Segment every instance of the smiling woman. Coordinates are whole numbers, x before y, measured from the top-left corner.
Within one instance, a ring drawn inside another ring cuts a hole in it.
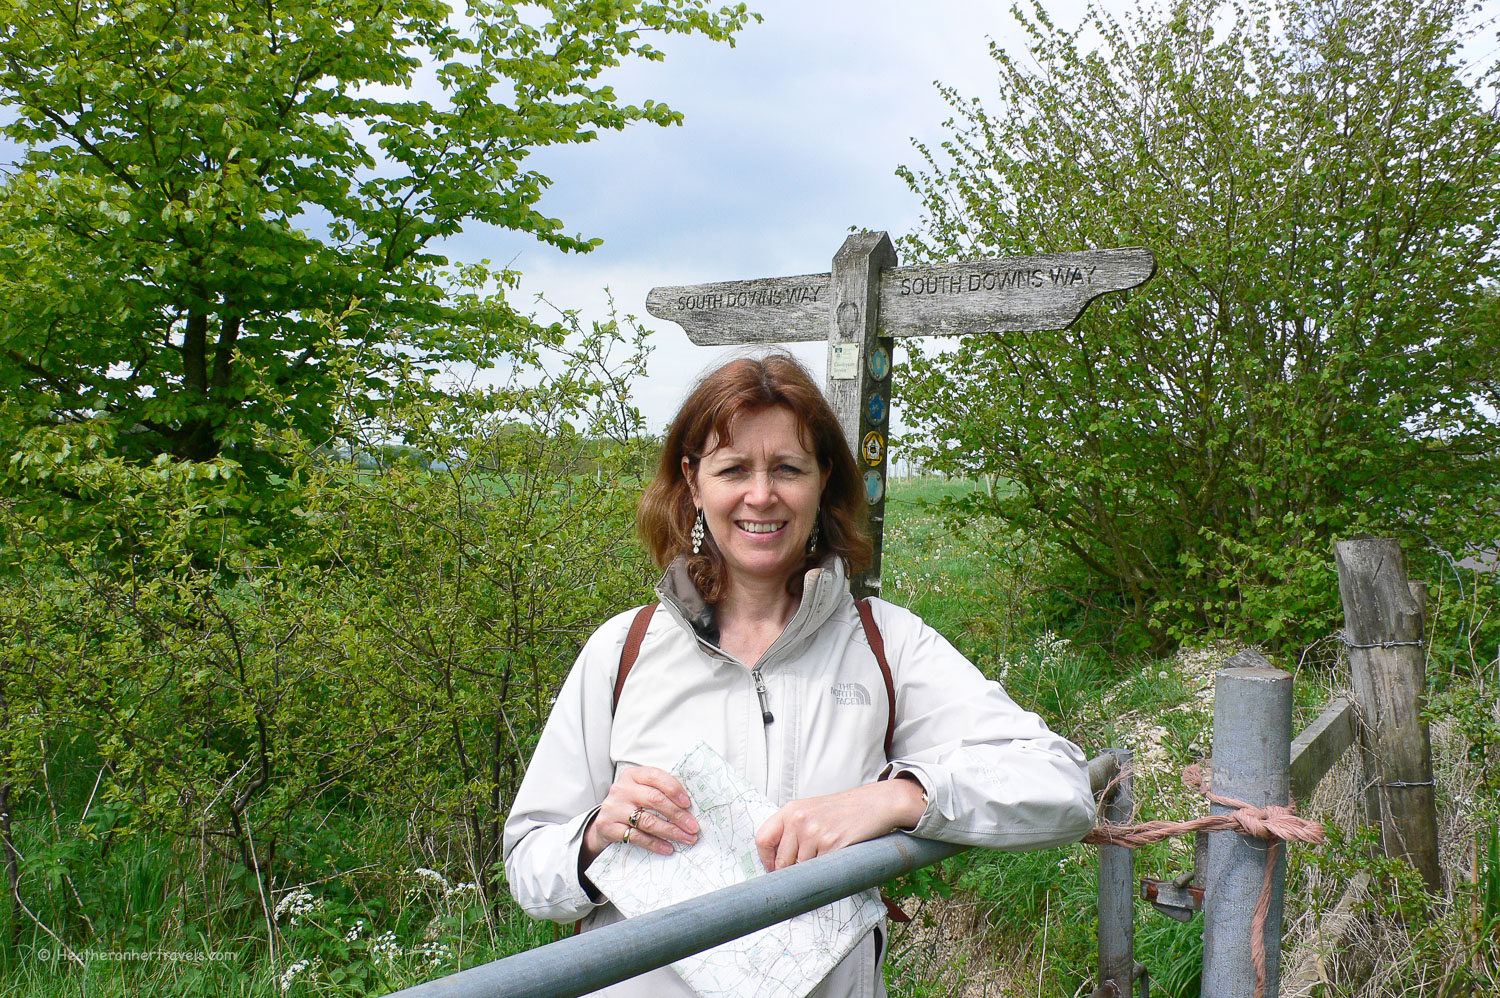
[[[803,440],[797,418],[789,409],[779,406],[737,416],[729,428],[740,440],[709,438],[706,456],[696,461],[686,454],[680,463],[708,538],[718,547],[733,585],[725,597],[742,599],[756,589],[770,589],[772,599],[785,595],[786,584],[815,548],[820,497],[829,474]]]
[[[786,354],[733,361],[706,376],[687,398],[667,434],[655,475],[638,508],[638,531],[665,575],[657,589],[659,604],[620,614],[594,633],[562,688],[505,827],[505,866],[513,895],[529,914],[594,928],[623,917],[587,876],[590,862],[616,842],[666,855],[695,845],[700,831],[694,802],[669,769],[702,742],[780,808],[755,831],[754,847],[765,870],[776,870],[900,828],[941,840],[1011,849],[1044,847],[1076,839],[1092,825],[1093,803],[1081,752],[1015,703],[913,614],[876,598],[856,604],[847,590],[848,571],[862,567],[870,553],[858,468],[831,409],[806,370]],[[812,993],[821,997],[882,995],[883,925],[859,940]],[[608,995],[690,995],[694,992],[669,968],[608,988]]]
[[[803,574],[829,553],[840,558],[851,573],[866,566],[872,551],[865,530],[865,504],[857,465],[848,450],[835,415],[806,370],[788,354],[772,354],[761,359],[740,359],[724,365],[701,380],[689,395],[669,428],[655,476],[641,500],[637,529],[657,564],[665,567],[680,553],[691,550],[686,565],[689,577],[708,603],[718,604],[729,597],[733,575],[729,560],[738,528],[731,529],[732,509],[717,523],[719,512],[705,508],[700,491],[719,495],[718,485],[732,486],[732,474],[751,484],[759,460],[767,494],[749,490],[743,512],[747,522],[775,521],[775,513],[787,513],[786,500],[800,494],[792,481],[799,471],[820,476],[814,495],[814,518],[799,529],[804,544],[799,553],[795,530],[775,536],[788,560],[777,567],[788,598],[799,593]],[[694,545],[692,535],[701,508],[706,519],[703,543]],[[818,524],[818,537],[812,538],[812,522]],[[774,455],[788,460],[769,464]]]

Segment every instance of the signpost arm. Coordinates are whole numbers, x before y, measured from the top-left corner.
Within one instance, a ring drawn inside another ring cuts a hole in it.
[[[835,257],[831,273],[652,288],[646,302],[649,314],[679,324],[696,345],[829,340],[827,395],[861,470],[868,503],[873,550],[871,567],[849,581],[855,597],[879,594],[880,586],[891,402],[893,337],[970,334],[1000,331],[1064,329],[1098,296],[1139,286],[1151,277],[1157,265],[1150,250],[1138,247],[995,258],[901,267],[886,232],[867,232],[849,236]]]
[[[829,335],[829,362],[826,394],[864,475],[869,506],[872,560],[868,569],[850,580],[854,598],[879,595],[887,460],[887,431],[890,397],[892,338],[880,336],[880,272],[897,264],[895,249],[885,231],[850,235],[834,257],[832,277],[833,313]]]

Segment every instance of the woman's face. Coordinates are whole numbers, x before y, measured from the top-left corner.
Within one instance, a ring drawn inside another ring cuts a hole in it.
[[[685,458],[682,465],[697,504],[703,510],[708,530],[725,560],[732,584],[763,582],[783,583],[802,566],[827,474],[819,467],[815,454],[805,449],[797,419],[790,410],[779,406],[739,415],[730,425],[731,442],[721,445],[712,437],[695,473]]]

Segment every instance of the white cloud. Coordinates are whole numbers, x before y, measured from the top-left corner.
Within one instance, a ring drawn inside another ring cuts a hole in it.
[[[932,81],[941,80],[966,93],[985,94],[995,85],[986,37],[1014,35],[1013,22],[1002,4],[964,0],[918,5],[883,0],[772,0],[755,5],[766,21],[746,29],[734,49],[692,38],[660,38],[666,62],[620,67],[611,81],[623,100],[659,99],[685,114],[684,126],[666,129],[640,125],[585,146],[542,150],[529,163],[556,182],[541,204],[544,213],[563,219],[568,231],[605,240],[599,249],[584,255],[561,254],[523,235],[474,228],[447,244],[454,257],[490,259],[520,269],[526,296],[540,292],[561,307],[581,310],[586,319],[603,317],[607,284],[620,311],[640,315],[656,333],[650,377],[638,394],[651,427],[661,428],[695,376],[723,352],[692,346],[678,328],[644,314],[645,293],[654,286],[826,271],[851,226],[888,230],[894,238],[916,226],[920,207],[894,172],[897,164],[914,161],[911,136],[940,142],[947,110]],[[821,377],[826,347],[805,343],[793,348]],[[1056,15],[1061,24],[1082,18],[1079,4]]]

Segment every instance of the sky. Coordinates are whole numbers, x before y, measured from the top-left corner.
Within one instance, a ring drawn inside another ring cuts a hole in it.
[[[612,79],[623,100],[661,100],[686,116],[681,127],[637,126],[582,146],[543,150],[530,163],[555,181],[540,210],[564,221],[567,230],[605,241],[588,255],[562,254],[523,234],[473,227],[446,246],[454,259],[485,259],[523,272],[521,304],[550,319],[556,315],[531,297],[541,293],[557,307],[581,310],[584,320],[607,318],[607,286],[620,313],[637,315],[654,334],[649,376],[635,394],[651,431],[662,429],[696,377],[730,354],[723,349],[693,346],[675,324],[646,315],[643,302],[650,287],[824,272],[852,227],[888,231],[894,239],[917,228],[921,206],[894,172],[899,164],[919,165],[912,139],[940,143],[948,110],[935,85],[938,80],[968,95],[989,95],[996,79],[988,49],[990,39],[1018,48],[1019,31],[1004,2],[944,0],[918,4],[880,0],[767,0],[751,4],[765,19],[742,32],[735,47],[675,36],[652,42],[668,54],[664,63],[622,66]],[[800,343],[792,348],[821,380],[826,364],[825,345]],[[1084,3],[1051,1],[1048,9],[1062,26],[1082,23]]]
[[[522,234],[474,226],[446,246],[455,260],[487,259],[524,273],[518,304],[551,321],[557,308],[578,309],[584,321],[608,318],[608,287],[619,313],[637,315],[654,334],[649,375],[635,393],[650,430],[662,430],[695,378],[730,355],[722,348],[694,347],[675,324],[646,315],[643,302],[650,287],[823,272],[852,227],[888,231],[893,239],[918,229],[920,203],[894,172],[899,164],[921,165],[913,140],[935,145],[943,140],[947,106],[936,88],[939,80],[965,96],[992,97],[998,80],[988,48],[992,41],[1019,54],[1025,42],[1006,0],[762,0],[750,4],[765,20],[742,31],[734,47],[676,35],[653,41],[667,60],[621,66],[611,79],[626,101],[660,100],[685,115],[682,127],[635,126],[585,145],[542,150],[530,162],[555,182],[539,207],[572,232],[604,240],[591,254],[566,255]],[[1085,0],[1043,0],[1054,24],[1071,30],[1088,22]],[[1494,55],[1500,0],[1482,0],[1476,22],[1486,24],[1474,55]],[[822,379],[826,365],[826,345],[809,343],[789,347]],[[1097,5],[1117,16],[1135,8],[1135,0],[1103,0]],[[891,425],[903,429],[898,405]]]

